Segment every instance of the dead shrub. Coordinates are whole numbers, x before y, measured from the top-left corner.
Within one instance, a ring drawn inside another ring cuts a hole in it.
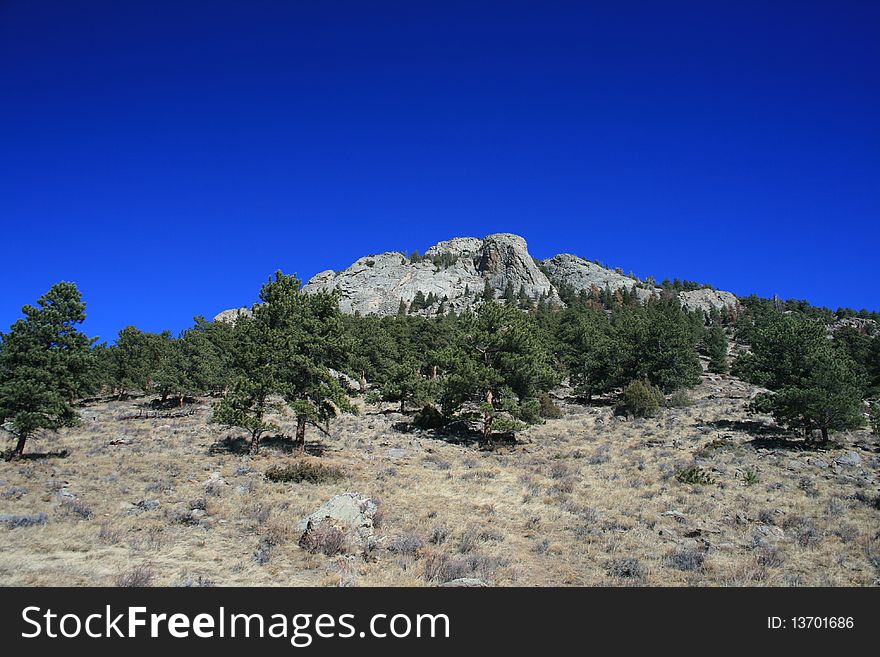
[[[333,483],[343,479],[345,475],[340,469],[306,461],[298,461],[291,464],[283,465],[274,465],[267,469],[265,476],[270,481],[277,483],[309,483],[314,484]]]

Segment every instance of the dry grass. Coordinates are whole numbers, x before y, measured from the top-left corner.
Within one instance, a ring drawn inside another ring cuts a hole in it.
[[[880,576],[880,518],[877,506],[877,445],[866,431],[836,437],[841,447],[824,451],[800,451],[785,447],[744,411],[752,388],[734,379],[707,375],[688,405],[664,410],[655,418],[624,421],[613,417],[611,407],[560,403],[563,416],[519,434],[520,443],[490,452],[433,438],[431,433],[395,431],[401,416],[369,405],[359,417],[344,417],[331,426],[332,438],[312,436],[308,455],[292,454],[283,439],[270,440],[257,457],[236,451],[236,437],[207,423],[211,401],[204,400],[166,418],[142,413],[143,400],[99,403],[83,408],[83,426],[28,444],[32,452],[70,452],[67,456],[0,463],[0,585],[432,585],[460,577],[477,577],[495,585],[723,585],[876,585]],[[331,543],[309,550],[300,546],[295,524],[335,494],[353,490],[381,500],[377,548],[366,557],[337,554]],[[291,472],[337,472],[341,477],[307,477],[300,483],[272,482],[265,475],[271,468],[292,467]],[[850,449],[861,455],[861,466],[836,465],[835,459]],[[697,467],[707,478],[682,475]]]

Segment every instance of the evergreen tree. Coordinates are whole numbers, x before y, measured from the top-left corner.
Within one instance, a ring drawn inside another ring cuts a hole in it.
[[[400,414],[406,413],[406,403],[422,406],[434,400],[436,393],[436,380],[430,379],[423,375],[421,369],[423,365],[422,360],[414,356],[409,357],[389,363],[386,379],[382,389],[382,398],[387,401],[400,402]]]
[[[452,346],[444,351],[445,373],[442,385],[441,402],[444,412],[449,415],[458,411],[466,404],[477,404],[482,418],[483,442],[491,447],[493,429],[504,425],[506,417],[527,422],[537,421],[539,417],[538,395],[551,387],[555,377],[545,345],[539,336],[540,332],[533,318],[515,308],[489,301],[483,304],[477,312],[462,318]],[[508,422],[511,427],[519,426],[514,422]]]
[[[490,283],[489,279],[485,279],[483,292],[481,298],[485,301],[491,300],[495,298],[495,293],[494,289]]]
[[[713,373],[724,374],[728,372],[728,360],[727,356],[728,348],[728,343],[726,335],[723,328],[719,325],[713,325],[706,330],[704,341],[705,351],[709,358],[708,370]]]
[[[232,382],[230,391],[214,405],[211,421],[224,426],[242,428],[250,433],[250,453],[258,452],[260,439],[265,432],[279,428],[278,424],[270,419],[270,414],[282,412],[282,405],[272,397],[281,389],[280,373],[272,355],[269,335],[273,328],[264,319],[258,320],[251,316],[240,316],[233,325],[233,347],[229,354],[229,360]]]
[[[409,311],[412,313],[421,310],[425,308],[427,304],[426,302],[426,298],[423,292],[420,290],[416,292],[416,293],[409,307]]]
[[[667,300],[653,300],[639,307],[616,309],[612,316],[618,346],[622,381],[644,380],[666,392],[698,383],[701,370],[697,352],[699,331],[692,318],[680,308],[677,299]]]
[[[621,365],[619,356],[621,352],[616,333],[605,312],[585,309],[581,311],[567,311],[558,329],[559,341],[560,359],[569,372],[571,385],[579,396],[589,399],[594,395],[606,393],[621,385]]]
[[[126,391],[137,389],[147,391],[152,387],[154,378],[160,366],[163,343],[168,336],[143,332],[132,326],[120,330],[115,346],[111,347],[111,382],[119,398],[124,397]]]
[[[258,449],[260,435],[273,425],[265,418],[272,408],[270,398],[277,394],[296,418],[296,442],[300,449],[304,449],[306,427],[310,424],[320,429],[340,411],[355,412],[354,408],[337,378],[330,372],[330,368],[341,369],[348,357],[344,328],[337,291],[304,294],[298,278],[278,272],[262,289],[260,295],[261,303],[254,307],[253,319],[241,323],[243,333],[237,336],[234,363],[236,379],[232,392],[215,407],[215,420],[227,425],[242,427],[251,431],[253,452]]]
[[[829,431],[854,429],[864,422],[861,414],[864,391],[864,382],[850,356],[831,342],[823,322],[798,313],[784,314],[777,312],[762,325],[757,327],[752,337],[751,351],[737,359],[736,369],[740,376],[771,391],[758,396],[754,404],[755,410],[771,413],[777,421],[793,428],[801,429],[808,441],[815,430],[820,430],[823,441],[827,440]]]
[[[508,281],[506,285],[503,293],[502,298],[507,304],[512,304],[515,300],[515,295],[512,281]]]
[[[94,341],[79,331],[77,326],[85,320],[85,305],[75,284],[64,282],[55,285],[39,299],[36,306],[26,305],[22,310],[24,317],[15,322],[8,333],[0,335],[0,425],[6,425],[17,440],[12,456],[21,456],[27,441],[33,434],[41,430],[56,430],[62,427],[75,425],[78,421],[78,415],[73,405],[74,401],[87,390],[94,362],[90,347]]]

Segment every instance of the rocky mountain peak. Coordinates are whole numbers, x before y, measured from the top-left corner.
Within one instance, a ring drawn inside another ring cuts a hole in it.
[[[304,287],[305,292],[338,289],[341,295],[340,308],[347,313],[388,315],[397,313],[402,302],[408,307],[420,296],[431,302],[412,311],[426,315],[449,311],[462,312],[478,303],[487,284],[498,298],[511,289],[515,295],[524,294],[534,301],[544,298],[550,303],[562,305],[558,291],[560,285],[575,291],[609,288],[613,291],[634,288],[642,301],[661,293],[660,289],[571,254],[560,254],[539,263],[531,256],[525,239],[512,233],[495,233],[482,238],[458,237],[442,241],[426,250],[424,256],[409,258],[400,251],[364,256],[342,271],[325,270],[315,275]],[[733,294],[706,288],[679,292],[679,299],[686,308],[708,311],[712,308],[735,307],[738,302]],[[240,310],[221,312],[215,319],[228,321],[234,318]]]

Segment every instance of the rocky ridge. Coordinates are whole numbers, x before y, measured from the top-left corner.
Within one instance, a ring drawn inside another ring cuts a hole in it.
[[[460,312],[475,306],[487,284],[498,298],[509,288],[517,295],[524,294],[534,301],[544,298],[549,304],[563,305],[558,289],[563,286],[574,291],[609,288],[613,292],[623,288],[634,289],[642,301],[661,294],[662,289],[571,254],[561,254],[540,262],[530,255],[526,241],[520,236],[507,233],[496,233],[483,238],[463,237],[443,241],[429,248],[421,259],[411,259],[401,252],[390,252],[362,257],[343,271],[326,270],[315,275],[304,287],[305,293],[338,289],[341,295],[340,306],[344,313],[388,315],[397,313],[402,302],[408,306],[419,293],[432,300],[431,304],[414,312],[425,315],[451,311]],[[706,288],[678,293],[681,304],[688,309],[708,311],[713,308],[736,307],[738,299],[731,293]],[[230,321],[248,309],[224,310],[214,318],[218,321]]]

